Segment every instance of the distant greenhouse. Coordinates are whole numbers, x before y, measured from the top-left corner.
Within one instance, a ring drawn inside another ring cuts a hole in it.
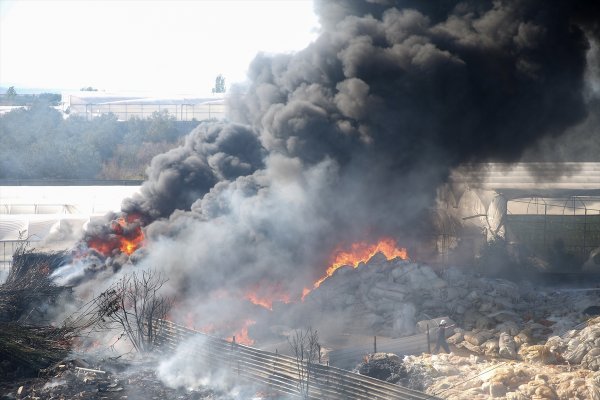
[[[150,117],[156,112],[166,112],[179,121],[200,121],[210,119],[225,119],[225,102],[223,93],[204,96],[189,96],[185,95],[164,97],[144,94],[113,93],[90,91],[80,91],[77,92],[62,93],[62,111],[70,115],[81,116],[89,120],[104,114],[114,113],[119,120],[126,121],[132,118],[146,119]]]
[[[12,256],[17,248],[24,246],[42,251],[70,250],[82,236],[90,221],[103,220],[108,213],[120,211],[123,199],[132,197],[139,192],[141,181],[131,181],[127,184],[122,181],[104,181],[75,182],[63,181],[49,182],[45,181],[39,182],[32,181],[32,186],[24,185],[20,181],[0,182],[0,285],[5,278],[12,261]]]

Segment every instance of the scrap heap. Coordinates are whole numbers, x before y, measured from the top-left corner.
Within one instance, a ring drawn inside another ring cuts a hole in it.
[[[505,343],[502,337],[506,333],[500,333],[500,338],[492,337],[479,345],[470,344],[480,351],[480,355],[461,353],[458,346],[451,354],[408,356],[404,358],[404,365],[413,371],[419,371],[419,380],[426,383],[426,392],[445,399],[483,399],[496,398],[514,400],[537,399],[600,399],[600,318],[596,317],[586,322],[582,328],[570,330],[564,336],[552,336],[535,344],[527,342],[512,344],[518,351],[511,359],[507,359],[494,352]],[[459,329],[450,341],[457,340],[462,333]],[[472,335],[465,335],[465,343],[473,342]],[[526,340],[532,339],[521,335]]]
[[[410,378],[401,380],[414,388],[445,399],[486,399],[491,398],[532,399],[600,399],[600,319],[597,315],[600,289],[587,282],[585,287],[569,288],[532,281],[512,281],[477,274],[473,269],[450,268],[441,271],[406,260],[388,260],[377,256],[356,268],[341,268],[308,297],[306,301],[319,303],[327,315],[342,313],[351,329],[359,320],[365,333],[391,337],[401,337],[425,332],[423,322],[443,316],[456,325],[446,331],[452,354],[424,354],[404,357],[403,364]],[[436,338],[436,323],[429,324],[431,337]]]

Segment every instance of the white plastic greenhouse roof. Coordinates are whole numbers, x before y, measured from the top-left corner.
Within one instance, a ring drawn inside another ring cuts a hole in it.
[[[1,186],[0,191],[0,242],[19,240],[23,232],[34,241],[43,239],[52,231],[67,223],[73,225],[81,226],[92,219],[99,218],[108,213],[120,211],[121,201],[139,191],[139,186]]]
[[[225,94],[220,93],[216,94],[172,94],[160,93],[118,92],[80,91],[74,92],[66,92],[62,93],[62,103],[66,105],[83,104],[113,104],[138,103],[157,104],[224,104]]]
[[[600,162],[579,162],[545,163],[532,163],[502,164],[498,163],[480,164],[475,167],[461,167],[452,172],[451,181],[456,184],[464,184],[472,188],[487,190],[506,191],[564,191],[593,192],[600,191]]]

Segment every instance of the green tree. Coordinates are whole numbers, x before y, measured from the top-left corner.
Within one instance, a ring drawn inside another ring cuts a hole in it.
[[[175,121],[176,121],[175,117],[171,115],[165,110],[158,112],[154,112],[148,120],[149,124],[147,128],[146,140],[154,142],[167,141],[175,141],[179,135],[177,130]]]
[[[55,106],[59,104],[61,100],[61,96],[60,94],[52,93],[40,93],[38,97],[39,100],[47,103],[51,105]]]
[[[216,78],[215,82],[215,86],[212,90],[213,93],[225,93],[226,89],[225,88],[225,79],[220,73]]]
[[[5,93],[4,98],[5,104],[11,105],[15,105],[15,103],[17,99],[17,93],[14,87],[15,86],[10,86]]]
[[[8,88],[5,94],[6,98],[10,100],[13,100],[17,95],[17,93],[14,87],[15,86],[12,86]]]

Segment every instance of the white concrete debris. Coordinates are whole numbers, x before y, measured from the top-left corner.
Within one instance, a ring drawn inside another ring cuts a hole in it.
[[[397,259],[389,262],[382,256],[375,256],[370,262],[355,269],[345,267],[337,271],[309,296],[307,301],[319,303],[325,313],[343,313],[347,321],[348,330],[355,328],[375,335],[397,337],[418,333],[418,321],[448,316],[457,325],[448,331],[448,342],[452,344],[455,353],[450,354],[410,356],[404,360],[409,370],[425,371],[432,376],[423,376],[423,382],[432,382],[425,391],[449,399],[600,399],[600,317],[592,319],[582,313],[587,307],[600,304],[600,292],[591,290],[559,290],[523,282],[515,283],[508,280],[478,277],[456,268],[451,268],[438,275],[431,267]],[[411,368],[411,364],[418,365],[425,368]]]

